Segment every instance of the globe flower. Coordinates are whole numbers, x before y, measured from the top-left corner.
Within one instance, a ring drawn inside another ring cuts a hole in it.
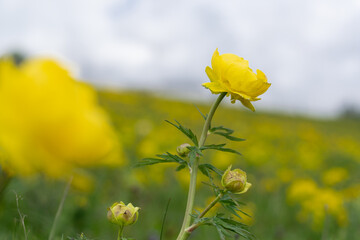
[[[108,209],[107,217],[110,222],[120,226],[125,226],[134,224],[137,221],[138,217],[138,213],[139,207],[134,207],[130,202],[127,206],[121,201],[120,203],[116,202],[109,208]]]
[[[229,167],[225,172],[222,177],[221,184],[222,182],[223,187],[229,191],[235,194],[241,194],[247,192],[247,190],[251,187],[251,183],[247,183],[247,177],[246,172],[242,171],[241,169],[237,169],[231,170],[232,165],[231,167],[230,165]]]
[[[116,135],[104,110],[98,105],[96,94],[93,88],[86,84],[76,81],[65,68],[53,60],[45,59],[34,59],[23,62],[20,66],[16,66],[10,59],[2,59],[0,63],[0,150],[1,154],[0,164],[9,174],[22,176],[26,176],[40,173],[52,178],[62,178],[84,167],[103,165],[120,165],[124,160],[119,157],[120,149],[116,140]]]
[[[207,66],[205,71],[211,82],[201,84],[210,90],[213,94],[217,94],[225,92],[231,95],[231,102],[234,103],[237,99],[246,107],[255,112],[255,109],[251,102],[259,100],[258,96],[266,92],[271,84],[267,82],[265,74],[258,69],[256,75],[249,67],[248,61],[233,54],[225,54],[219,55],[218,49],[216,49],[212,57],[211,63],[212,67]]]

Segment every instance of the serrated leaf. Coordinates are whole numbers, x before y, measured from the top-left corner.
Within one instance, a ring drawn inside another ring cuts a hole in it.
[[[237,234],[242,237],[246,239],[254,239],[254,235],[249,232],[248,227],[247,225],[243,224],[232,219],[223,217],[223,214],[217,214],[212,220],[212,224],[216,227],[219,233],[220,237],[227,236],[231,236],[230,232]]]
[[[215,226],[219,235],[221,240],[226,240],[224,233],[223,234],[224,231],[222,227],[222,226],[216,224],[213,226]]]
[[[248,226],[246,226],[246,225],[231,219],[228,219],[222,218],[221,221],[222,226],[228,230],[233,232],[247,239],[253,239],[254,237],[248,230]]]
[[[225,148],[223,147],[227,144],[213,144],[209,145],[206,145],[200,148],[201,150],[205,150],[209,149],[221,151],[226,152],[234,153],[240,155],[242,154],[237,151],[229,148]]]
[[[201,173],[206,176],[210,179],[212,180],[213,179],[210,172],[207,168],[202,165],[199,165],[198,167]]]
[[[178,124],[175,124],[167,120],[164,120],[175,127],[188,137],[195,145],[196,146],[198,146],[198,141],[196,135],[189,129],[183,126],[177,121],[176,120],[174,121]]]
[[[170,161],[158,158],[145,158],[141,160],[134,165],[134,168],[150,165],[152,165],[160,163],[165,163],[172,162],[174,161]]]
[[[220,202],[223,207],[231,213],[236,216],[240,218],[241,220],[242,218],[237,212],[238,209],[232,205],[226,204],[224,202]]]
[[[200,150],[213,149],[215,149],[216,150],[221,148],[225,146],[227,144],[223,143],[225,144],[213,144],[205,145],[200,148]]]
[[[227,128],[226,128],[222,126],[217,126],[219,127],[213,127],[208,131],[212,132],[219,131],[225,132],[229,134],[231,134],[235,131],[234,130]]]
[[[242,219],[242,217],[237,213],[240,212],[248,217],[252,217],[240,209],[240,205],[246,205],[243,203],[239,202],[235,199],[232,197],[230,193],[228,193],[224,195],[219,201],[223,207],[231,213]]]
[[[247,139],[244,139],[232,136],[225,133],[219,132],[215,132],[213,133],[224,137],[230,140],[235,141],[244,141]]]
[[[185,163],[184,165],[183,163],[182,165],[180,165],[174,170],[179,171],[180,171],[186,167]]]
[[[231,136],[234,132],[234,130],[228,128],[222,127],[224,126],[220,126],[218,127],[214,127],[209,130],[211,133],[219,135],[224,137],[230,140],[235,141],[245,141],[245,139],[240,138],[232,136]]]
[[[222,176],[224,172],[221,170],[217,168],[211,164],[207,163],[203,164],[200,164],[199,167],[200,169],[200,166],[204,168],[208,168],[207,169],[212,171],[220,176]]]
[[[160,163],[166,163],[173,162],[178,163],[181,165],[187,165],[187,162],[181,158],[168,152],[164,153],[166,154],[161,154],[155,155],[159,158],[145,158],[137,162],[134,166],[135,168],[144,166],[157,164]]]
[[[237,211],[239,211],[243,214],[251,218],[253,217],[251,216],[242,210],[240,209],[240,205],[241,205],[245,206],[246,204],[242,202],[240,202],[233,198],[235,197],[232,197],[232,194],[228,194],[229,198],[231,198],[234,203],[237,207]]]
[[[169,159],[170,158],[174,160],[175,162],[182,163],[186,163],[186,161],[178,156],[170,153],[168,152],[167,152],[164,154],[157,155],[155,156],[161,157],[165,159]]]

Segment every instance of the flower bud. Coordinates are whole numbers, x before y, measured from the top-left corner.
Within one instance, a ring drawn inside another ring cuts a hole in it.
[[[177,147],[177,149],[176,149],[179,156],[184,157],[188,156],[187,155],[190,151],[190,149],[188,147],[192,146],[191,145],[187,143],[185,143]]]
[[[120,203],[116,202],[109,208],[108,209],[107,217],[110,222],[121,226],[124,226],[133,224],[137,221],[138,217],[138,213],[139,207],[134,207],[130,202],[127,206],[121,201]]]
[[[229,167],[225,172],[222,177],[222,185],[229,191],[236,194],[240,194],[244,193],[251,187],[251,183],[247,183],[247,177],[246,172],[242,171],[241,169],[237,169],[231,170],[232,165],[231,167],[230,165]]]

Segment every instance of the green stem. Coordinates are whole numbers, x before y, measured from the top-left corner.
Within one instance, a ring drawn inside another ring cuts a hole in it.
[[[122,240],[123,228],[125,227],[122,225],[121,224],[119,228],[117,240]]]
[[[187,204],[184,218],[181,230],[177,238],[177,240],[184,240],[188,238],[189,234],[186,233],[185,229],[186,229],[190,226],[191,220],[191,214],[193,210],[194,201],[196,189],[197,173],[198,172],[199,158],[197,157],[191,167],[190,172],[191,176],[190,177],[190,182],[188,194]],[[204,144],[206,140],[209,128],[210,128],[211,122],[212,119],[217,108],[227,93],[225,92],[226,93],[221,93],[217,99],[212,106],[209,112],[204,125],[203,128],[200,138],[198,147],[201,148]]]
[[[204,217],[207,212],[219,201],[224,194],[222,191],[221,193],[219,193],[217,197],[205,208],[205,210],[197,217],[200,218]]]
[[[53,224],[51,228],[48,240],[52,240],[54,237],[58,221],[59,218],[63,208],[65,200],[67,196],[68,192],[70,188],[71,182],[72,184],[73,177],[71,176],[69,180],[63,193],[63,195],[56,213]]]
[[[221,192],[203,211],[198,217],[198,219],[204,217],[209,210],[216,205],[216,204],[221,198],[224,194],[226,192]],[[186,235],[190,235],[195,229],[201,225],[202,224],[198,223],[192,225],[186,229],[185,228]]]
[[[225,97],[227,93],[225,91],[223,94],[222,92],[212,106],[206,119],[202,132],[199,143],[199,148],[201,148],[204,144],[206,140],[209,128],[210,128],[211,122],[215,112],[217,108],[221,102],[224,97]]]

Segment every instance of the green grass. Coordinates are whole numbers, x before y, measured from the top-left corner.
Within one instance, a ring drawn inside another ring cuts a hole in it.
[[[248,141],[228,144],[244,155],[240,158],[230,153],[206,153],[205,158],[223,170],[230,162],[246,171],[253,186],[243,197],[243,202],[256,206],[254,223],[251,229],[258,239],[284,239],[288,240],[319,239],[356,239],[360,234],[358,226],[358,217],[360,213],[360,200],[356,192],[354,197],[345,201],[345,208],[348,215],[348,224],[340,227],[333,216],[327,217],[327,225],[313,228],[311,216],[304,222],[299,222],[296,217],[301,206],[297,204],[291,204],[287,201],[286,194],[288,187],[299,178],[311,178],[322,188],[327,187],[320,176],[331,167],[344,167],[349,174],[347,179],[332,188],[340,193],[359,184],[360,160],[360,126],[359,122],[353,119],[321,120],[277,114],[248,111],[238,103],[235,107],[221,107],[215,116],[213,125],[222,125],[235,129],[235,135]],[[134,162],[144,157],[152,157],[156,154],[168,151],[174,153],[177,146],[187,141],[176,129],[164,121],[176,119],[199,135],[204,121],[193,104],[155,97],[147,93],[135,93],[129,92],[119,93],[103,91],[99,93],[101,103],[108,112],[117,131],[129,164],[124,167],[116,169],[96,169],[90,170],[95,180],[92,192],[85,193],[72,188],[65,202],[63,211],[58,220],[58,225],[55,239],[80,238],[78,234],[83,233],[90,239],[116,239],[117,227],[109,223],[106,218],[107,208],[117,201],[131,202],[136,206],[141,207],[139,219],[136,224],[125,229],[125,236],[133,237],[137,239],[159,239],[163,216],[167,202],[171,198],[163,233],[163,240],[175,239],[181,226],[186,200],[186,186],[183,179],[187,172],[175,173],[173,165],[146,167],[140,170],[131,168]],[[25,238],[18,210],[26,216],[24,220],[27,232],[28,239],[47,239],[66,183],[45,179],[40,176],[28,179],[13,178],[3,193],[0,205],[0,240],[20,240]],[[215,230],[209,227],[200,227],[190,239],[219,239]],[[211,190],[204,185],[200,185],[196,205],[203,207],[206,199],[212,195]],[[291,171],[294,175],[287,181],[280,180],[279,171],[284,169]],[[223,143],[222,137],[209,136],[208,142]],[[208,110],[208,106],[198,104],[199,109],[205,114]],[[17,208],[16,194],[22,197]]]

